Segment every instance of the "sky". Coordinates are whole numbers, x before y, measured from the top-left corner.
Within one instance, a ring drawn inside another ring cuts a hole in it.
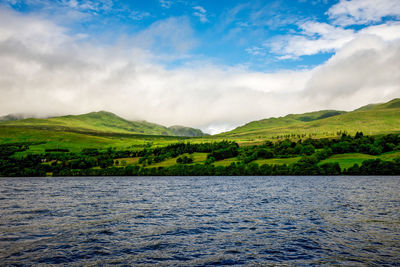
[[[400,0],[266,0],[262,1],[216,0],[133,0],[129,1],[103,0],[0,0],[0,115],[22,113],[34,116],[52,116],[106,110],[131,120],[144,120],[168,126],[181,125],[199,128],[211,134],[229,130],[254,120],[324,109],[351,110],[367,104],[387,101],[400,96]]]

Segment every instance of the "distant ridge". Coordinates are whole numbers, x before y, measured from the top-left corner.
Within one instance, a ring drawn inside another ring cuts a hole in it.
[[[185,136],[196,137],[207,136],[209,135],[204,133],[199,129],[188,127],[178,125],[174,125],[167,128],[176,136]]]
[[[0,122],[14,121],[28,118],[32,118],[36,116],[21,113],[17,113],[15,114],[9,114],[4,116],[0,116]]]

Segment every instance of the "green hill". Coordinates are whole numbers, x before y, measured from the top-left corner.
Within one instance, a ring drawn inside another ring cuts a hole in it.
[[[381,104],[369,104],[364,106],[363,106],[353,111],[364,111],[372,109],[377,106]]]
[[[30,119],[14,120],[0,123],[0,126],[7,126],[22,127],[31,129],[46,130],[62,131],[80,133],[110,133],[133,134],[153,135],[172,136],[200,136],[204,135],[200,130],[187,127],[182,127],[168,128],[164,126],[144,121],[128,121],[112,113],[104,111],[94,112],[81,115],[72,115],[42,119]]]
[[[386,103],[368,105],[351,112],[328,110],[298,114],[291,114],[284,117],[272,118],[251,122],[237,128],[231,131],[219,134],[218,137],[225,138],[230,138],[238,140],[243,139],[267,139],[285,137],[307,136],[316,137],[334,137],[340,132],[346,132],[352,134],[358,131],[362,131],[368,134],[372,135],[396,132],[400,132],[400,99],[394,99]]]
[[[143,121],[129,121],[109,112],[101,111],[80,115],[72,115],[42,119],[20,119],[14,116],[9,117],[11,120],[0,122],[0,144],[23,142],[34,142],[39,144],[30,146],[30,149],[25,153],[42,153],[47,149],[55,149],[62,148],[74,152],[78,152],[85,148],[94,148],[105,149],[108,147],[114,147],[118,149],[151,147],[159,146],[163,146],[181,141],[186,138],[193,136],[198,136],[205,135],[200,130],[187,127],[175,127],[169,128],[156,124]]]
[[[248,123],[231,131],[212,136],[208,136],[197,129],[180,126],[174,126],[168,127],[144,121],[132,121],[126,120],[112,113],[103,111],[79,115],[72,115],[42,119],[20,119],[13,117],[8,121],[0,122],[0,144],[18,142],[40,142],[40,144],[32,146],[28,152],[43,152],[47,149],[64,148],[73,151],[79,151],[83,148],[106,148],[111,146],[118,148],[138,148],[160,146],[178,142],[190,137],[196,137],[189,141],[193,143],[227,140],[237,141],[240,145],[250,145],[283,138],[308,138],[336,137],[344,132],[354,135],[357,131],[361,131],[368,135],[375,135],[400,132],[400,99],[394,99],[386,103],[369,105],[350,112],[327,110],[297,114],[291,114],[278,118],[271,118]]]

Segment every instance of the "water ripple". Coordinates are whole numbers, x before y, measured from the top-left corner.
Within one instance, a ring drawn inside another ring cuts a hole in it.
[[[382,265],[395,266],[400,263],[400,177],[91,177],[69,178],[0,178],[0,265],[53,265],[70,266],[95,265],[142,266],[160,265],[187,266],[236,265]]]

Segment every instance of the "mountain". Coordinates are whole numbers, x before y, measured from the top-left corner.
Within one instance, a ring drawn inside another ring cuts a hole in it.
[[[10,120],[0,123],[0,126],[7,126],[22,127],[32,129],[36,129],[61,131],[83,133],[113,133],[128,134],[151,135],[176,136],[202,136],[205,134],[200,131],[202,130],[181,126],[177,126],[168,128],[164,126],[144,121],[130,121],[122,118],[112,113],[104,111],[97,112],[93,112],[81,115],[71,115],[41,119],[32,118],[19,120]]]
[[[248,123],[233,130],[228,132],[222,133],[217,136],[225,138],[274,138],[280,136],[296,136],[331,137],[335,136],[340,132],[346,132],[352,134],[358,131],[362,131],[367,134],[380,134],[396,132],[400,132],[400,99],[396,98],[386,103],[368,105],[350,112],[331,110],[327,110],[312,112],[301,114],[292,114],[282,117],[265,119]]]

